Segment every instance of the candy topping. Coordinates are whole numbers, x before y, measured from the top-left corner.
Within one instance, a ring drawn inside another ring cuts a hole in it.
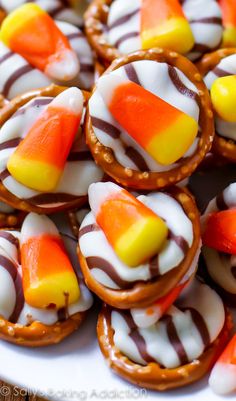
[[[81,91],[76,88],[70,88],[58,95],[46,108],[32,126],[26,136],[20,143],[8,161],[7,167],[9,171],[16,180],[30,188],[45,192],[54,190],[55,189],[62,174],[66,161],[79,126],[83,108],[83,96]]]
[[[127,132],[135,140],[160,164],[167,165],[173,163],[183,156],[193,143],[198,131],[198,125],[194,118],[186,114],[172,105],[135,83],[114,75],[105,75],[99,79],[97,86],[99,92],[112,115]]]
[[[194,46],[194,38],[189,24],[183,13],[181,6],[177,0],[142,0],[141,13],[141,34],[142,48],[145,49],[155,47],[160,47],[169,48],[181,53],[186,53]]]
[[[21,232],[21,254],[24,296],[27,303],[36,308],[52,308],[59,309],[75,302],[79,299],[80,291],[77,278],[67,254],[62,240],[55,225],[48,217],[30,213],[26,218],[23,224]]]
[[[168,231],[165,222],[152,211],[144,205],[128,192],[117,185],[112,183],[96,183],[89,186],[89,200],[92,211],[96,218],[97,223],[102,229],[111,245],[120,259],[130,267],[136,266],[148,260],[157,253],[164,243],[167,237]]]

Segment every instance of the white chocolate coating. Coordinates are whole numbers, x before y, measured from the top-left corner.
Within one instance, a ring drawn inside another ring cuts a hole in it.
[[[112,327],[115,331],[114,336],[114,342],[116,346],[122,353],[135,362],[144,365],[151,361],[157,362],[162,366],[168,368],[175,368],[198,358],[202,355],[207,346],[217,338],[223,327],[225,319],[225,313],[223,304],[217,293],[204,284],[195,279],[183,292],[173,307],[172,305],[161,320],[144,328],[139,328],[130,319],[127,321],[123,312],[116,310],[112,311],[111,319]]]
[[[191,222],[184,212],[180,204],[173,198],[167,194],[159,192],[138,196],[137,199],[143,203],[159,216],[164,219],[171,234],[158,255],[153,258],[153,263],[147,263],[131,268],[124,264],[118,257],[106,238],[102,230],[96,225],[96,221],[92,211],[85,217],[80,227],[79,240],[79,244],[81,252],[86,259],[92,274],[97,281],[106,287],[118,289],[128,286],[137,281],[146,281],[151,280],[154,269],[154,275],[163,275],[176,267],[183,261],[187,248],[191,247],[193,240],[193,230]],[[109,267],[104,270],[104,260]],[[194,260],[195,266],[197,262]],[[185,249],[183,247],[183,241]]]
[[[175,107],[194,118],[197,122],[199,117],[199,108],[196,99],[198,93],[197,89],[181,71],[176,68],[168,66],[167,64],[148,60],[143,60],[130,63],[111,72],[110,75],[117,75],[125,79],[135,76],[138,81],[145,89],[158,96]],[[89,103],[89,110],[92,120],[93,128],[98,139],[103,145],[112,149],[115,155],[116,159],[122,166],[136,170],[157,172],[170,170],[178,165],[178,160],[175,164],[166,166],[159,164],[120,126],[109,111],[97,89],[90,98]],[[196,150],[200,139],[196,137],[192,145],[183,157],[190,157]],[[186,89],[184,92],[179,88],[180,82]]]
[[[219,6],[215,0],[185,0],[182,4],[183,11],[190,25],[195,41],[194,46],[190,53],[187,55],[190,59],[194,60],[200,57],[203,53],[208,52],[216,48],[221,42],[223,31],[221,17],[221,11]],[[141,49],[141,39],[140,35],[141,17],[140,13],[141,5],[141,0],[134,0],[130,1],[124,0],[114,0],[109,9],[107,28],[104,34],[108,42],[112,45],[118,48],[121,53],[129,53]]]

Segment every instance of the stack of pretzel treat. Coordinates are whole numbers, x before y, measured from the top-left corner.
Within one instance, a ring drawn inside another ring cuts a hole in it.
[[[236,303],[236,0],[35,0],[0,0],[0,304],[0,338],[22,346],[36,347],[58,343],[79,327],[92,307],[94,296],[101,300],[97,326],[97,335],[100,348],[111,369],[129,382],[148,389],[162,391],[188,385],[209,374],[209,385],[214,392],[221,395],[236,392],[236,329],[232,318]]]

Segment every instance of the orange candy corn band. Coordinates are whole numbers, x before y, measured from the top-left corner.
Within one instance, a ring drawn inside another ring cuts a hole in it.
[[[80,251],[79,246],[77,250],[81,268],[87,286],[101,299],[108,304],[118,308],[123,309],[142,307],[146,307],[157,300],[157,296],[160,298],[166,295],[175,287],[176,287],[188,270],[199,247],[200,235],[199,216],[198,211],[191,195],[186,190],[175,187],[166,192],[175,198],[183,208],[185,213],[191,221],[193,226],[193,243],[182,263],[172,271],[165,274],[152,281],[144,283],[136,283],[131,289],[121,290],[114,290],[103,286],[94,278],[87,264],[86,260]]]
[[[219,49],[214,52],[207,54],[202,58],[200,62],[197,63],[197,66],[203,77],[210,71],[215,68],[218,63],[224,58],[233,54],[236,54],[236,48],[228,48],[224,49]],[[215,154],[222,156],[231,161],[236,163],[236,146],[235,142],[229,139],[220,136],[216,133],[213,144],[212,149]]]
[[[162,172],[142,171],[142,172],[126,168],[117,161],[111,149],[104,146],[98,139],[94,131],[89,113],[87,113],[86,120],[86,132],[87,142],[96,161],[103,169],[107,174],[123,185],[139,189],[159,189],[173,184],[191,175],[200,163],[210,148],[213,140],[214,132],[214,123],[212,110],[208,91],[196,67],[186,58],[172,51],[160,49],[152,49],[144,51],[139,51],[117,59],[111,65],[106,71],[107,74],[128,63],[141,60],[154,60],[160,62],[164,62],[172,66],[179,68],[193,83],[200,93],[199,100],[200,115],[199,120],[199,124],[201,128],[201,136],[198,147],[192,156],[184,160],[180,161],[176,167],[169,171]],[[95,85],[94,91],[97,89]]]
[[[32,91],[28,92],[23,95],[18,96],[7,104],[7,106],[0,110],[0,127],[22,106],[30,101],[36,97],[42,96],[49,97],[55,97],[66,89],[66,87],[58,86],[53,84],[45,88]],[[0,181],[0,198],[11,206],[17,209],[27,212],[45,213],[45,208],[36,205],[30,204],[27,200],[23,200],[18,198],[8,191],[4,185]],[[87,196],[81,196],[71,201],[66,204],[66,205],[47,208],[47,213],[52,213],[56,211],[72,209],[80,207],[87,202]],[[82,90],[85,104],[85,106],[90,96],[89,92],[83,91]]]
[[[104,304],[102,309],[99,315],[97,327],[97,334],[100,348],[105,358],[108,362],[110,367],[119,375],[130,382],[138,386],[159,391],[163,391],[187,385],[200,379],[210,370],[227,343],[232,325],[232,318],[228,310],[226,312],[226,318],[224,326],[218,337],[205,351],[196,361],[174,369],[162,369],[159,364],[151,362],[146,366],[139,365],[134,363],[122,354],[115,345],[113,340],[114,332],[111,326],[111,307]]]

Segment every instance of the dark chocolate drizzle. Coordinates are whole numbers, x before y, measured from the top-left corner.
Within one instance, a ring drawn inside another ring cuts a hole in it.
[[[10,51],[4,54],[4,55],[0,57],[0,64],[1,64],[13,56],[15,53],[14,53]]]
[[[184,365],[188,363],[188,357],[185,350],[177,332],[175,325],[174,325],[172,316],[168,315],[165,315],[161,320],[163,323],[164,321],[166,325],[166,329],[169,340],[176,352],[182,365]]]
[[[119,26],[122,25],[127,22],[135,15],[140,11],[140,8],[138,8],[133,11],[115,20],[108,28],[108,30],[110,30]]]
[[[188,243],[185,239],[184,237],[175,235],[171,230],[169,230],[168,235],[168,239],[173,240],[178,246],[182,251],[184,254],[185,255],[186,255],[189,249],[189,247]]]
[[[22,138],[18,138],[20,137],[12,139],[11,139],[4,142],[0,144],[0,151],[8,148],[13,148],[17,147],[22,140]]]
[[[221,68],[216,66],[212,71],[213,73],[219,77],[222,77],[231,75],[233,74]]]
[[[191,24],[196,23],[212,24],[221,25],[222,25],[222,18],[220,17],[204,17],[202,18],[198,18],[187,21]]]
[[[140,34],[140,32],[136,31],[132,32],[130,32],[125,34],[118,39],[115,43],[114,45],[115,47],[119,47],[122,43],[129,39],[136,37],[138,37]]]
[[[27,64],[28,65],[23,66],[15,71],[8,79],[5,83],[2,90],[3,95],[6,97],[8,96],[11,88],[16,81],[21,77],[29,72],[33,70],[33,68],[32,66]]]
[[[189,310],[191,314],[192,321],[193,321],[195,325],[198,330],[205,348],[209,345],[211,341],[210,339],[210,335],[206,324],[202,316],[196,309],[192,308],[187,308],[187,310]]]
[[[26,104],[26,105],[21,107],[12,115],[11,119],[12,119],[20,115],[26,114],[24,113],[29,109],[33,107],[35,107],[37,108],[41,106],[45,106],[49,104],[54,99],[51,97],[43,97],[41,98],[36,98],[31,101],[30,100],[30,104]]]
[[[26,198],[27,201],[34,205],[44,205],[54,203],[65,203],[70,202],[76,199],[78,199],[78,196],[70,194],[64,193],[42,193],[40,194],[39,194],[29,198]],[[1,178],[1,174],[0,176]]]
[[[125,64],[124,69],[127,76],[129,80],[141,86],[142,86],[140,81],[136,70],[132,63],[128,63],[130,64]]]
[[[0,230],[0,238],[4,238],[5,239],[12,244],[18,248],[19,246],[19,242],[18,238],[13,235],[9,232],[4,231]]]
[[[115,267],[109,262],[103,258],[94,256],[95,257],[87,257],[86,259],[87,265],[90,270],[97,268],[104,272],[107,276],[111,278],[114,283],[120,288],[126,289],[132,286],[132,282],[129,282],[121,278],[116,271]]]
[[[134,321],[130,312],[126,310],[124,311],[117,310],[118,313],[123,317],[127,324],[130,330],[129,337],[133,340],[136,345],[141,356],[144,360],[144,361],[148,363],[152,362],[156,362],[155,361],[149,354],[147,349],[147,345],[144,338],[143,337],[140,333],[138,328]]]
[[[177,72],[175,68],[173,66],[169,65],[168,65],[168,73],[171,80],[174,85],[179,92],[187,97],[188,97],[195,100],[199,103],[199,95],[194,91],[185,86],[184,84],[179,77]]]
[[[145,160],[141,154],[134,148],[130,146],[126,148],[125,153],[129,158],[129,159],[133,161],[133,162],[137,167],[140,171],[150,171],[150,170]]]
[[[3,181],[10,176],[10,174],[8,170],[6,169],[4,170],[0,173],[0,181]]]
[[[115,139],[119,138],[121,131],[116,127],[110,123],[104,120],[97,117],[91,116],[91,119],[93,127],[98,129],[104,132],[108,135]]]
[[[100,227],[95,223],[94,224],[90,224],[81,228],[80,227],[79,234],[79,239],[87,233],[90,233],[96,231],[101,231]]]
[[[14,309],[12,314],[9,319],[10,322],[15,323],[16,323],[24,306],[24,297],[22,284],[22,280],[20,274],[18,273],[17,266],[9,259],[3,255],[0,255],[0,265],[6,270],[7,270],[10,275],[11,276],[14,283],[16,294],[16,301]]]

